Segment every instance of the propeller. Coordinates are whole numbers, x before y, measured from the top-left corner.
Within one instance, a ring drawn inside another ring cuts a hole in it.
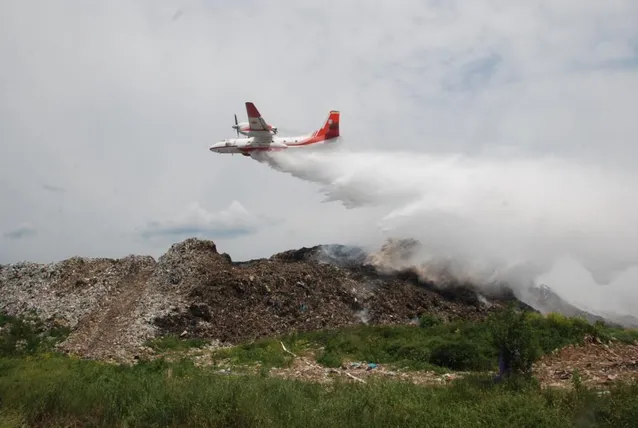
[[[237,137],[239,137],[238,122],[237,116],[238,115],[234,114],[234,118],[235,124],[233,127],[236,131],[237,135]]]

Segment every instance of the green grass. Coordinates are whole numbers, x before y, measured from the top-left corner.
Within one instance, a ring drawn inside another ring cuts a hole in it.
[[[485,331],[479,331],[468,324],[444,324],[426,328],[421,328],[414,326],[359,326],[338,330],[314,332],[298,335],[304,339],[322,348],[318,361],[326,363],[330,366],[338,366],[346,359],[351,360],[395,365],[415,369],[432,369],[438,367],[460,370],[483,370],[492,368],[496,360],[496,353],[487,343],[487,339],[480,336]]]
[[[518,380],[495,385],[489,379],[476,376],[453,382],[451,387],[424,387],[393,381],[372,380],[365,385],[338,382],[331,386],[255,376],[218,375],[213,369],[197,368],[187,360],[172,364],[159,359],[134,366],[118,366],[51,355],[20,358],[0,358],[0,396],[2,400],[0,423],[6,426],[64,426],[125,427],[150,426],[311,427],[404,427],[419,426],[444,427],[495,426],[504,427],[631,426],[638,416],[638,385],[617,385],[608,394],[600,395],[583,388],[575,391],[541,390],[534,382]]]
[[[214,353],[215,358],[228,358],[235,363],[259,362],[268,366],[286,367],[292,359],[281,347],[280,340],[292,351],[298,353],[314,351],[317,362],[327,367],[340,367],[346,360],[378,363],[415,370],[428,369],[438,371],[454,370],[467,371],[496,370],[499,350],[493,336],[499,325],[510,325],[497,315],[483,322],[472,323],[461,321],[450,323],[443,323],[429,316],[418,326],[405,325],[381,326],[370,326],[362,325],[339,329],[287,335],[277,339],[265,339]],[[546,316],[528,312],[523,318],[531,336],[530,353],[535,358],[567,345],[582,343],[586,335],[598,337],[602,341],[617,340],[630,343],[638,339],[638,331],[615,329],[599,324],[593,325],[582,319],[553,314]]]
[[[418,386],[393,380],[369,378],[366,385],[346,383],[339,378],[329,385],[272,378],[263,369],[255,376],[236,370],[221,375],[216,366],[199,368],[188,357],[171,362],[163,357],[131,366],[120,366],[65,357],[52,352],[55,344],[69,332],[58,326],[47,328],[35,320],[0,316],[0,426],[86,426],[103,427],[170,426],[351,427],[431,426],[436,427],[497,426],[502,427],[631,426],[638,417],[638,384],[616,384],[608,394],[598,394],[574,380],[575,389],[570,391],[541,389],[534,379],[516,376],[498,385],[479,373],[454,381],[451,386]],[[503,313],[479,323],[461,322],[443,323],[431,317],[425,318],[420,326],[360,326],[337,330],[293,334],[277,339],[269,339],[213,352],[213,361],[226,360],[238,365],[259,362],[266,367],[287,366],[293,358],[281,348],[280,340],[297,355],[315,350],[318,361],[327,366],[340,365],[345,359],[419,368],[479,370],[495,367],[499,340],[534,357],[572,343],[579,343],[586,334],[598,337],[601,341],[616,340],[633,343],[638,337],[636,330],[623,330],[556,315],[544,316],[529,313],[522,316]],[[205,341],[166,336],[150,343],[159,351],[180,351],[204,345]]]
[[[264,367],[289,367],[294,357],[284,351],[279,340],[273,339],[267,339],[248,344],[240,345],[235,347],[218,350],[213,353],[213,361],[226,360],[233,365],[242,365],[258,363]]]

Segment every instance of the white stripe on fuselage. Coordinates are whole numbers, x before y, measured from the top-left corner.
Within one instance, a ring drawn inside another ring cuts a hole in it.
[[[301,136],[285,137],[274,137],[271,139],[261,139],[257,137],[252,137],[235,139],[231,139],[225,140],[236,147],[240,146],[268,146],[272,144],[285,144],[289,146],[293,146],[297,145],[302,144],[307,141],[314,137],[314,133]]]

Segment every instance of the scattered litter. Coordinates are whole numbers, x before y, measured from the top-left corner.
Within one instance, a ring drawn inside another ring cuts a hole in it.
[[[354,376],[354,375],[351,374],[346,372],[346,375],[351,378],[357,381],[363,383],[367,383],[364,380]]]
[[[293,353],[287,349],[283,343],[283,342],[280,341],[280,343],[284,351],[285,352],[293,356],[294,357],[296,357],[296,354]]]
[[[568,388],[572,388],[572,375],[577,369],[583,385],[592,386],[601,386],[619,380],[625,380],[638,379],[638,368],[634,363],[638,357],[638,346],[634,345],[615,342],[609,346],[602,344],[596,338],[588,337],[583,345],[570,345],[551,354],[543,356],[534,366],[534,375],[543,383],[549,385],[563,385]]]

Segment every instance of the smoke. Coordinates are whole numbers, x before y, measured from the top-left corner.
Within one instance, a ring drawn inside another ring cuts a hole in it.
[[[442,271],[482,285],[504,280],[520,290],[541,279],[550,283],[558,265],[574,260],[577,267],[590,275],[583,281],[583,272],[559,276],[560,282],[547,284],[570,295],[571,300],[598,311],[620,311],[619,304],[630,296],[622,296],[612,303],[608,291],[617,275],[638,262],[638,175],[556,158],[521,159],[476,158],[408,153],[288,150],[284,152],[255,155],[255,159],[277,170],[320,185],[319,191],[325,195],[324,201],[339,201],[348,209],[372,206],[385,208],[385,215],[378,219],[377,229],[370,232],[394,237],[416,239],[420,244],[403,263],[420,264],[424,275],[435,278]],[[636,297],[635,289],[626,285],[624,292]]]

